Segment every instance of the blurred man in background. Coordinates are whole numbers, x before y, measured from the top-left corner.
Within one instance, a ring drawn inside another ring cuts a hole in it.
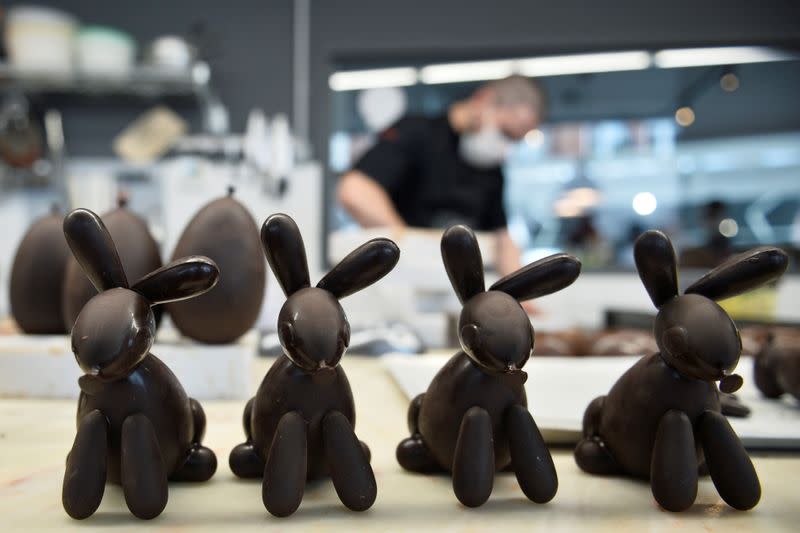
[[[395,228],[414,227],[443,228],[456,223],[463,223],[478,231],[493,231],[496,235],[496,268],[502,276],[520,267],[520,251],[508,234],[503,198],[503,177],[501,166],[513,143],[538,126],[544,114],[545,96],[537,83],[520,75],[486,83],[466,99],[452,104],[443,117],[406,116],[382,132],[377,143],[341,178],[338,189],[339,201],[355,220],[364,227],[386,226]]]
[[[721,224],[727,217],[727,206],[722,200],[714,199],[703,205],[700,214],[700,222],[697,226],[703,233],[703,244],[698,247],[688,247],[683,250],[680,256],[680,263],[682,267],[710,269],[717,266],[734,253],[733,242],[731,238],[723,234]]]

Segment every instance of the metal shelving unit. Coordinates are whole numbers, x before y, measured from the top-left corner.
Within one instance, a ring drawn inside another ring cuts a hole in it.
[[[113,97],[128,98],[141,98],[145,100],[164,98],[185,98],[196,103],[203,118],[204,129],[208,129],[211,116],[223,106],[210,84],[210,69],[207,63],[199,61],[186,70],[145,65],[136,65],[127,74],[118,76],[105,76],[89,75],[76,70],[57,72],[34,71],[20,68],[5,61],[0,61],[0,96],[11,93],[43,99],[65,95],[75,95],[83,97],[103,97],[104,105],[114,105]],[[38,183],[42,177],[31,169],[13,169],[0,162],[0,190],[20,181],[20,173],[25,174],[25,184]],[[51,182],[46,179],[40,185],[46,186]]]
[[[182,97],[194,99],[201,111],[204,124],[208,124],[209,115],[223,105],[210,84],[211,73],[207,63],[200,61],[195,63],[190,69],[180,70],[144,65],[135,65],[128,74],[117,76],[106,76],[88,75],[76,70],[60,72],[41,72],[22,69],[0,60],[0,94],[6,91],[17,91],[27,95],[43,96],[68,94],[86,96],[115,96],[151,99],[167,97]]]
[[[204,63],[198,63],[190,70],[181,70],[167,69],[143,65],[135,66],[128,74],[119,76],[96,76],[83,74],[77,71],[53,72],[39,72],[20,69],[6,62],[0,62],[0,88],[15,88],[27,93],[63,93],[96,94],[100,95],[115,94],[151,97],[185,95],[203,97],[210,89],[208,84],[209,74],[208,66]]]

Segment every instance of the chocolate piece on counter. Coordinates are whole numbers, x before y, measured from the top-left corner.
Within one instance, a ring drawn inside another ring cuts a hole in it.
[[[13,261],[10,278],[10,303],[11,313],[20,329],[28,334],[61,334],[66,332],[62,312],[62,289],[65,268],[70,255],[61,227],[62,217],[55,206],[51,213],[35,221],[21,240]]]
[[[201,297],[188,301],[170,304],[167,308],[177,329],[185,336],[205,343],[216,344],[233,342],[254,326],[261,308],[266,280],[264,260],[258,236],[258,230],[248,210],[234,198],[232,188],[227,196],[214,200],[201,209],[190,221],[176,245],[173,257],[198,254],[209,257],[220,266],[220,280],[216,287]]]
[[[800,329],[784,327],[772,329],[765,339],[754,360],[754,378],[757,386],[764,396],[771,398],[777,398],[787,393],[800,401]]]
[[[600,333],[589,349],[589,355],[605,356],[620,355],[627,355],[631,356],[652,353],[658,349],[656,344],[651,334],[643,330],[631,329],[620,329]]]
[[[72,348],[79,366],[86,373],[78,381],[81,391],[78,402],[76,439],[68,456],[62,491],[62,502],[66,513],[77,520],[91,516],[101,503],[106,481],[121,484],[128,508],[138,518],[149,519],[159,515],[167,504],[167,480],[186,481],[205,481],[215,473],[217,463],[214,453],[200,444],[205,428],[205,417],[199,402],[188,397],[178,380],[165,364],[149,352],[155,338],[155,321],[151,306],[196,296],[210,290],[218,280],[218,268],[209,258],[198,256],[182,258],[156,270],[130,286],[111,236],[98,216],[84,208],[69,213],[63,222],[63,232],[76,259],[99,293],[90,299],[79,314],[72,331]]]
[[[408,417],[411,436],[399,443],[395,453],[402,468],[420,473],[451,472],[454,492],[461,503],[471,507],[482,505],[490,496],[495,472],[511,466],[526,497],[538,503],[545,503],[553,498],[557,490],[557,475],[549,452],[533,419],[528,412],[524,383],[527,377],[522,368],[534,349],[534,332],[529,319],[519,302],[561,290],[573,283],[579,274],[581,266],[577,259],[567,254],[555,254],[522,268],[497,282],[486,291],[484,285],[483,263],[475,235],[467,226],[457,225],[449,228],[442,237],[441,246],[443,261],[451,283],[463,306],[458,323],[458,335],[462,349],[447,362],[433,379],[426,393],[415,398],[410,405]]]
[[[743,404],[737,395],[720,390],[719,396],[721,409],[722,414],[729,417],[740,418],[745,418],[749,416],[752,410],[745,404]]]
[[[246,441],[233,449],[229,458],[230,467],[237,476],[245,478],[262,478],[262,499],[267,511],[282,518],[291,514],[300,506],[306,481],[329,475],[343,504],[352,510],[363,511],[371,507],[375,500],[377,491],[368,448],[354,433],[355,414],[352,392],[344,371],[339,363],[350,341],[350,326],[338,300],[378,281],[393,269],[399,258],[399,248],[389,239],[373,239],[355,250],[330,271],[315,287],[311,287],[304,245],[296,223],[286,214],[276,214],[269,217],[262,226],[261,239],[267,259],[287,298],[279,314],[277,327],[283,352],[268,371],[255,396],[245,406],[243,422]]]
[[[674,250],[668,236],[658,231],[647,231],[634,244],[634,256],[640,277],[658,311],[654,326],[655,339],[660,351],[643,357],[622,375],[606,396],[598,397],[590,403],[584,416],[583,438],[574,451],[576,462],[585,472],[601,475],[625,475],[650,480],[653,495],[662,507],[670,511],[681,511],[691,506],[696,496],[698,471],[706,466],[721,497],[731,506],[743,510],[753,508],[760,500],[760,487],[755,470],[738,437],[722,415],[717,380],[724,391],[733,392],[741,385],[741,378],[732,373],[738,363],[742,347],[737,329],[728,315],[713,299],[723,299],[775,280],[782,275],[788,264],[788,255],[776,248],[758,248],[732,258],[710,272],[680,295]]]
[[[162,263],[158,246],[148,229],[146,221],[127,208],[127,200],[120,196],[118,207],[104,214],[101,218],[117,249],[126,275],[128,279],[138,279],[150,272],[161,267]],[[74,258],[69,257],[64,277],[62,309],[66,331],[70,330],[84,305],[98,292]],[[157,307],[154,311],[157,325],[160,321],[161,309]]]
[[[740,334],[742,342],[742,356],[756,356],[764,344],[768,341],[770,333],[774,329],[767,326],[747,326],[740,328]],[[783,328],[791,332],[792,328]]]
[[[567,356],[578,355],[569,341],[566,336],[558,332],[537,332],[536,344],[537,354],[541,355],[558,356]]]
[[[560,333],[568,342],[574,355],[582,356],[589,355],[591,346],[596,339],[597,335],[595,332],[590,331],[577,327],[572,327]],[[544,354],[545,352],[537,346],[537,354]],[[538,343],[538,335],[537,333],[537,345]]]

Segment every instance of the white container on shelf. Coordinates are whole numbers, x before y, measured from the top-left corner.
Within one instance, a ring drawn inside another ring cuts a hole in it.
[[[77,20],[67,13],[53,8],[34,6],[17,6],[9,9],[6,18],[4,40],[11,64],[21,71],[50,75],[69,75],[73,69],[73,57],[74,41],[77,28]]]
[[[77,70],[84,75],[102,77],[126,77],[133,68],[136,51],[136,44],[134,39],[128,34],[110,27],[98,26],[87,26],[82,28],[77,35],[75,47]]]
[[[188,71],[196,59],[196,50],[186,40],[181,37],[172,35],[165,35],[155,39],[149,46],[145,54],[145,61],[152,66],[160,68],[168,71],[181,72]]]

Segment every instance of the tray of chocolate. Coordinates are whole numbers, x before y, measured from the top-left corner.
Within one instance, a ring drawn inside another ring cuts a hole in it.
[[[632,328],[616,328],[597,332],[575,330],[536,333],[536,355],[525,365],[528,376],[525,386],[529,407],[548,444],[575,444],[581,437],[582,419],[586,406],[596,397],[605,394],[623,373],[642,356],[655,351],[652,333]],[[744,384],[729,401],[727,413],[731,424],[748,449],[800,450],[800,328],[751,326],[741,329],[743,353],[735,372],[743,377]],[[404,394],[410,399],[425,391],[435,374],[445,363],[449,356],[444,352],[421,356],[410,356],[406,354],[389,354],[383,357],[384,365]]]

